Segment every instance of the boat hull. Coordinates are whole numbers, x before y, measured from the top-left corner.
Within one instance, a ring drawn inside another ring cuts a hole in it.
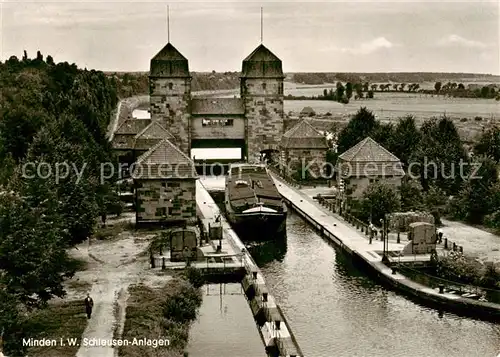
[[[227,212],[227,218],[239,237],[245,240],[260,241],[272,240],[277,239],[285,235],[286,231],[286,213],[268,214],[270,213],[241,213]]]

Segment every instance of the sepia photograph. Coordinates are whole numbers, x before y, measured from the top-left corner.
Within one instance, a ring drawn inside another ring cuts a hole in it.
[[[0,0],[0,357],[500,357],[500,2],[493,0],[344,0],[306,1]]]

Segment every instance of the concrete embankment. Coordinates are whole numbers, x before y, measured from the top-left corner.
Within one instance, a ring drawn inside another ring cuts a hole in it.
[[[288,356],[304,356],[282,311],[276,302],[275,298],[269,293],[264,277],[260,270],[240,239],[232,229],[227,221],[221,215],[221,221],[224,239],[221,242],[222,250],[234,254],[241,254],[244,266],[247,274],[241,282],[253,315],[257,323],[260,335],[268,353],[271,355]],[[197,209],[205,222],[209,221],[213,222],[220,212],[215,202],[202,184],[198,180],[196,189],[197,199]]]
[[[336,215],[318,204],[295,188],[289,186],[282,180],[273,174],[277,187],[287,204],[319,231],[321,235],[337,245],[353,257],[356,262],[367,268],[368,274],[375,276],[386,285],[398,290],[406,295],[430,306],[473,317],[496,321],[500,321],[500,305],[468,298],[449,292],[440,293],[438,289],[431,288],[413,281],[382,263],[382,242],[374,241],[371,245],[365,236]],[[391,250],[398,250],[402,245],[389,243]]]

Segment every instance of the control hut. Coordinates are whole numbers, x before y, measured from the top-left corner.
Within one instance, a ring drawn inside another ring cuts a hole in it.
[[[136,163],[136,169],[133,175],[136,191],[136,225],[151,224],[170,224],[182,222],[191,223],[196,223],[196,181],[197,177],[193,161],[168,140],[163,140],[139,158]]]
[[[425,222],[414,222],[409,225],[408,237],[410,241],[404,248],[402,252],[404,255],[419,254],[429,254],[436,249],[436,245],[437,239],[435,227],[433,224]]]
[[[196,229],[191,227],[183,229],[175,229],[170,232],[170,249],[171,255],[170,261],[175,262],[190,260],[188,261],[194,261],[201,257],[203,257],[203,253],[198,248],[198,237]]]
[[[323,173],[323,168],[326,161],[326,153],[328,149],[328,144],[325,136],[311,125],[307,120],[303,119],[285,133],[283,135],[280,142],[280,171],[286,176],[291,177],[301,173],[299,171],[303,164],[308,168],[304,178],[321,178]]]

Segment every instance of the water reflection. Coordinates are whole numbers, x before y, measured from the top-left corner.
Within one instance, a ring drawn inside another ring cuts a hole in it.
[[[242,290],[241,284],[208,284],[202,287],[203,300],[198,317],[191,327],[189,334],[188,352],[190,357],[265,357],[266,353],[246,299]]]
[[[273,240],[260,242],[252,241],[245,241],[245,245],[252,256],[254,260],[259,267],[263,267],[271,262],[275,261],[282,262],[286,254],[287,250],[287,243],[286,234]]]
[[[441,315],[439,311],[419,305],[400,295],[381,286],[353,263],[350,256],[333,247],[315,233],[306,222],[292,212],[287,221],[287,249],[283,260],[274,260],[260,266],[271,291],[281,305],[292,327],[294,333],[305,355],[318,357],[369,356],[380,357],[389,355],[394,357],[417,356],[433,357],[450,356],[495,356],[500,350],[500,341],[494,324],[463,318],[447,313]]]

